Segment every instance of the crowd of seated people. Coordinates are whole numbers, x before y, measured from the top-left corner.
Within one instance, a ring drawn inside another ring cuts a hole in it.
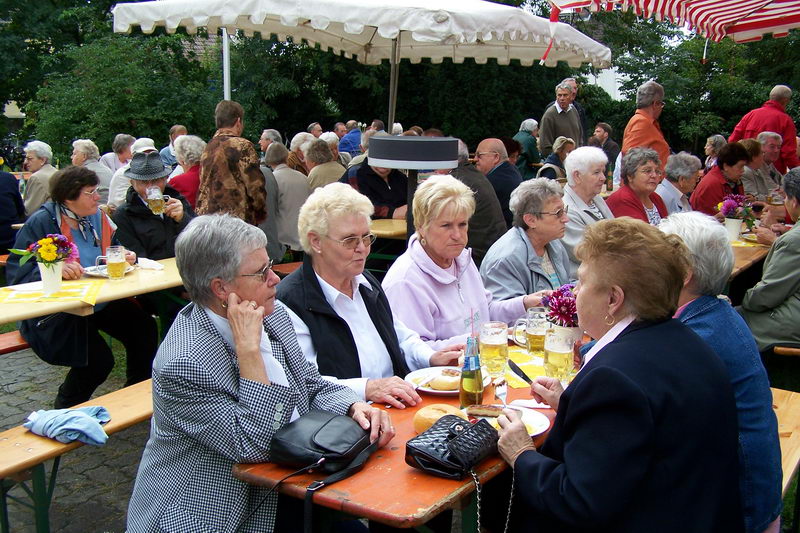
[[[458,364],[468,336],[487,321],[514,322],[561,285],[578,282],[577,313],[581,329],[597,342],[584,351],[578,376],[565,391],[557,380],[539,377],[530,388],[532,398],[549,403],[558,413],[545,445],[537,450],[512,411],[500,418],[500,453],[513,468],[516,489],[513,531],[534,516],[541,530],[641,531],[647,529],[777,532],[780,525],[780,452],[763,355],[779,345],[800,346],[796,233],[792,224],[800,214],[800,168],[781,173],[784,132],[763,131],[729,143],[720,134],[707,138],[705,163],[687,152],[660,156],[667,143],[658,125],[664,89],[650,81],[640,88],[638,121],[651,120],[653,145],[627,142],[618,157],[606,122],[587,132],[584,110],[577,138],[555,137],[549,157],[540,162],[536,119],[525,119],[515,137],[483,138],[471,159],[468,146],[459,140],[458,168],[436,172],[419,184],[409,206],[407,173],[370,164],[369,139],[389,134],[377,118],[363,132],[355,120],[336,124],[329,133],[316,121],[286,142],[277,130],[264,130],[256,145],[243,136],[244,111],[236,102],[222,101],[215,114],[218,131],[208,143],[175,125],[161,153],[151,139],[119,134],[103,159],[93,140],[74,141],[71,167],[55,171],[51,146],[35,140],[26,147],[26,164],[33,174],[24,204],[11,194],[19,221],[28,220],[7,247],[23,248],[48,233],[65,233],[78,245],[79,257],[65,265],[63,278],[76,280],[112,243],[125,246],[128,260],[177,258],[188,306],[172,304],[160,347],[150,296],[98,305],[89,317],[60,315],[24,321],[20,330],[41,360],[70,368],[56,398],[56,408],[86,401],[110,373],[114,358],[99,332],[120,339],[127,354],[127,385],[153,376],[156,412],[129,509],[129,531],[178,530],[189,522],[214,530],[291,530],[299,519],[283,496],[272,496],[259,508],[262,491],[230,477],[232,463],[268,461],[273,431],[315,407],[351,415],[385,445],[395,433],[386,411],[370,408],[367,401],[400,409],[419,405],[424,399],[404,377],[417,369]],[[735,192],[762,209],[758,240],[770,246],[761,278],[736,309],[722,297],[733,268],[733,254],[716,205]],[[414,232],[382,278],[369,270],[373,219],[403,219],[413,217]],[[10,284],[39,280],[38,270],[11,255],[6,273]],[[439,136],[442,131],[393,124],[391,134]],[[285,260],[301,264],[280,283],[271,266]],[[147,202],[149,192],[168,197],[162,213],[152,212]],[[222,487],[202,506],[192,495]],[[615,168],[622,177],[614,192],[606,187]],[[491,221],[491,231],[477,232],[480,219]]]

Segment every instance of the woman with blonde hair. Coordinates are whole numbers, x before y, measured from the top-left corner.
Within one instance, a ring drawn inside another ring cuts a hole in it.
[[[500,453],[513,469],[515,500],[511,513],[518,523],[511,530],[524,531],[533,523],[539,533],[571,531],[606,532],[676,531],[701,533],[743,531],[743,523],[738,492],[737,423],[733,392],[726,368],[713,350],[686,326],[673,318],[689,268],[689,252],[681,240],[639,220],[625,218],[601,221],[588,227],[576,253],[581,262],[576,304],[580,327],[598,341],[587,353],[582,368],[565,391],[556,378],[537,378],[530,390],[535,399],[548,402],[558,413],[542,450],[537,450],[515,410],[506,410],[500,418]]]
[[[315,364],[322,375],[334,378],[353,389],[362,399],[384,403],[400,408],[418,403],[420,398],[411,386],[402,379],[410,370],[456,362],[461,346],[452,346],[438,352],[424,343],[419,336],[397,319],[378,280],[363,268],[375,237],[370,231],[370,218],[374,208],[368,198],[344,183],[333,183],[314,191],[300,209],[298,228],[301,244],[305,253],[303,265],[283,280],[278,287],[278,299],[286,305],[295,328],[300,346],[307,360]]]
[[[439,349],[454,342],[464,342],[472,327],[479,328],[481,323],[496,320],[511,322],[525,313],[526,308],[541,304],[541,294],[522,295],[503,301],[495,300],[484,286],[478,271],[471,258],[471,251],[466,248],[468,223],[475,209],[473,190],[448,174],[429,177],[417,190],[413,200],[413,212],[416,231],[410,238],[407,251],[398,258],[389,270],[383,282],[384,289],[396,315],[432,347]]]

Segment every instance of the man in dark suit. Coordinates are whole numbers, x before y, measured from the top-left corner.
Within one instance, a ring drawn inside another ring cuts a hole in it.
[[[602,122],[598,122],[594,130],[594,135],[600,142],[600,146],[608,158],[608,162],[606,166],[606,174],[609,170],[613,170],[614,164],[620,151],[619,144],[609,137],[612,133],[612,128],[609,124]]]
[[[475,165],[480,172],[484,174],[492,186],[499,201],[507,229],[511,226],[512,216],[509,207],[510,193],[522,182],[522,178],[517,168],[509,163],[507,151],[502,142],[496,138],[487,138],[480,142],[475,152]]]

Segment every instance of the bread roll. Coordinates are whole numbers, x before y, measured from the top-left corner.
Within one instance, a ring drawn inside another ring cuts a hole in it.
[[[431,389],[445,391],[454,391],[459,389],[461,372],[455,369],[442,369],[441,374],[432,380],[427,386]]]
[[[413,421],[414,428],[417,433],[421,433],[429,428],[444,415],[450,414],[458,416],[466,420],[467,416],[459,409],[451,405],[445,404],[433,404],[420,408],[415,415]]]

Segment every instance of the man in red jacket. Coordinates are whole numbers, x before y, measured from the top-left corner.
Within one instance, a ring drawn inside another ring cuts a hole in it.
[[[786,113],[785,108],[791,99],[792,91],[787,85],[777,85],[770,91],[770,99],[764,103],[761,107],[751,111],[744,116],[736,126],[728,141],[734,142],[747,138],[754,138],[763,131],[771,131],[780,134],[783,140],[780,157],[775,163],[775,167],[784,175],[788,169],[800,166],[796,145],[796,127],[791,117]]]

